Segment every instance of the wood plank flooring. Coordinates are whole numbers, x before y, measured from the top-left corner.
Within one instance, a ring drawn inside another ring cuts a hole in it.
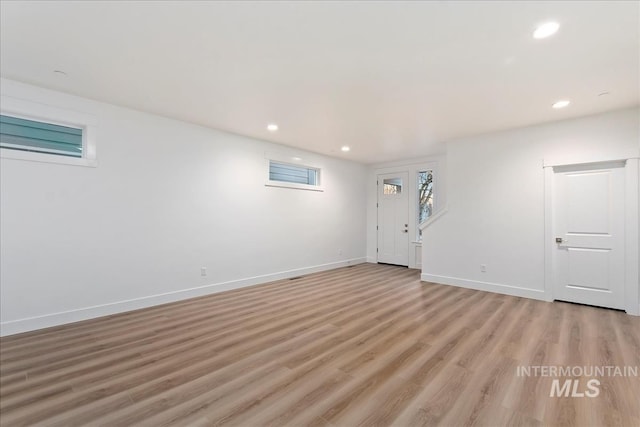
[[[73,324],[0,339],[0,426],[143,425],[333,426],[508,425],[640,426],[640,379],[634,376],[601,377],[598,397],[549,397],[553,377],[516,375],[518,366],[640,366],[640,319],[615,311],[557,302],[550,303],[421,282],[418,271],[392,266],[365,264]],[[587,376],[580,381],[580,391],[585,391]]]

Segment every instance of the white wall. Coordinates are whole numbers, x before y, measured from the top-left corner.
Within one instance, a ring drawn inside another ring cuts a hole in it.
[[[544,299],[544,179],[543,164],[577,163],[636,157],[640,156],[639,109],[629,109],[611,113],[467,138],[447,143],[448,212],[423,231],[423,280]],[[486,264],[486,273],[480,271],[480,264]]]
[[[0,263],[0,319],[3,335],[102,315],[294,275],[365,261],[365,166],[335,159],[102,103],[83,99],[2,79],[2,94],[94,115],[98,119],[97,168],[1,159]],[[323,192],[264,187],[267,177],[265,151],[301,157],[322,167]],[[200,267],[208,267],[208,277],[200,277]]]

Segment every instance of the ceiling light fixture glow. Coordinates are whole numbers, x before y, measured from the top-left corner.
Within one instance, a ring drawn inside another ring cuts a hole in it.
[[[350,151],[350,147],[348,146],[342,146],[341,149],[341,151],[345,152],[349,152]]]
[[[267,130],[271,132],[274,132],[278,130],[278,125],[273,123],[267,125]]]
[[[559,109],[567,107],[570,103],[570,101],[568,100],[560,100],[552,104],[552,108],[557,109]]]
[[[548,22],[537,27],[532,36],[536,39],[543,39],[548,37],[556,33],[559,28],[559,24],[555,22]]]

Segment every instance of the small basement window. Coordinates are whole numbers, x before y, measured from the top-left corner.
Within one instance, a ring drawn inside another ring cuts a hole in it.
[[[284,163],[272,160],[269,160],[269,179],[266,185],[273,186],[322,191],[320,184],[320,169],[318,168],[302,165],[296,165]]]
[[[23,99],[0,95],[0,157],[7,159],[51,163],[76,166],[96,167],[96,139],[98,122],[96,117],[90,114]]]
[[[0,147],[6,149],[71,157],[82,158],[83,144],[83,129],[21,118],[7,115],[0,115]]]

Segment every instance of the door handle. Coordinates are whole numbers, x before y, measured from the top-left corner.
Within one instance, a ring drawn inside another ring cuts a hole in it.
[[[408,231],[409,230],[405,229],[401,231],[404,233],[408,233]]]
[[[556,243],[559,244],[566,244],[570,242],[568,240],[564,240],[564,239],[560,237],[556,237],[555,240]]]

